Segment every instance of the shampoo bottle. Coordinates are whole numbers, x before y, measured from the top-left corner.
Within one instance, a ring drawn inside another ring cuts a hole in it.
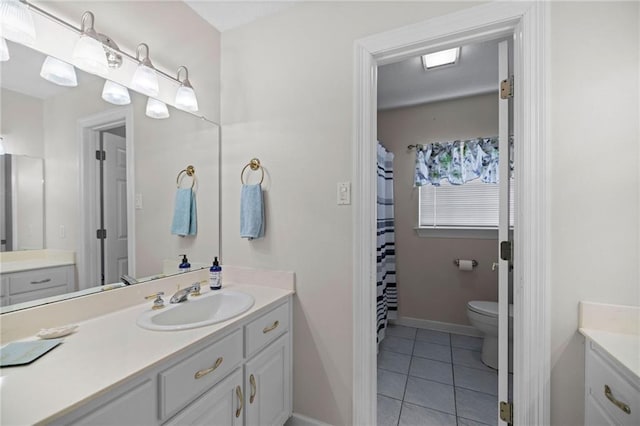
[[[187,259],[186,254],[180,254],[182,255],[178,255],[183,257],[181,262],[179,265],[179,271],[182,272],[186,272],[190,271],[190,268],[191,266]]]
[[[209,280],[210,290],[217,290],[221,289],[222,285],[221,278],[221,272],[222,268],[219,265],[218,259],[216,256],[210,269]]]

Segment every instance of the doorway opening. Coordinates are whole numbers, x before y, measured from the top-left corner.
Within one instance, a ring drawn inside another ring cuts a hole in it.
[[[546,34],[547,5],[543,2],[492,3],[474,7],[406,27],[370,36],[355,42],[354,119],[354,195],[354,271],[353,424],[376,424],[376,290],[373,284],[376,274],[375,240],[376,234],[376,153],[375,144],[377,129],[377,75],[379,66],[398,61],[427,52],[514,35],[514,83],[513,87],[514,139],[519,144],[513,160],[517,173],[515,205],[514,295],[514,395],[512,411],[506,406],[503,411],[509,423],[522,424],[545,424],[549,422],[550,334],[548,306],[549,283],[548,166],[548,83],[546,65],[548,61]],[[498,316],[506,320],[508,313],[502,312]]]
[[[497,424],[499,400],[510,401],[510,367],[498,364],[498,340],[512,341],[506,332],[498,334],[499,280],[499,224],[505,218],[513,227],[513,215],[501,214],[501,209],[509,209],[512,191],[500,191],[503,184],[509,185],[512,175],[507,172],[505,183],[500,165],[509,161],[510,142],[501,143],[501,130],[509,134],[509,98],[500,99],[500,81],[508,78],[510,36],[455,47],[454,64],[426,67],[425,55],[418,55],[378,67],[377,102],[378,177],[377,182],[377,332],[378,346],[377,369],[377,425],[413,424],[420,418],[425,424]]]
[[[78,257],[79,288],[85,288],[121,282],[122,278],[135,274],[135,231],[134,209],[133,133],[132,116],[129,108],[117,109],[81,120],[79,125],[80,139],[80,205],[83,210]]]

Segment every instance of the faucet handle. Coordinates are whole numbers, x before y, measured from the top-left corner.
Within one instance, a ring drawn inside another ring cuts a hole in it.
[[[152,309],[155,310],[164,308],[164,301],[162,297],[165,293],[161,291],[152,295],[146,296],[145,299],[146,300],[154,298]]]
[[[190,294],[193,296],[199,296],[201,295],[200,291],[201,289],[200,282],[196,282],[192,284],[190,288]]]

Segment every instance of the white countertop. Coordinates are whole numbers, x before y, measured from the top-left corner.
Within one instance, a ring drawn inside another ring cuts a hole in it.
[[[629,370],[630,373],[635,375],[636,379],[640,379],[640,336],[636,334],[627,334],[584,328],[579,328],[580,333],[589,338],[598,345],[613,358]]]
[[[61,345],[29,365],[0,369],[0,423],[4,425],[31,424],[50,421],[74,409],[93,398],[113,388],[133,375],[166,359],[177,352],[210,336],[222,333],[257,312],[284,299],[294,292],[290,290],[252,285],[226,285],[225,288],[231,288],[251,294],[255,300],[253,307],[243,314],[231,320],[205,327],[189,330],[165,332],[145,330],[135,324],[139,314],[152,308],[150,302],[138,305],[78,323],[79,327],[77,332],[67,337]]]
[[[73,260],[62,260],[40,259],[33,259],[31,260],[22,260],[18,261],[2,262],[0,268],[0,273],[8,273],[19,272],[38,269],[71,265],[75,265]]]

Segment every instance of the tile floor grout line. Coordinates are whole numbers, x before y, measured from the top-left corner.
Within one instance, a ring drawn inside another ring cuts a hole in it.
[[[455,371],[454,366],[453,359],[454,361],[453,354],[453,349],[451,335],[450,333],[449,336],[450,350],[451,362],[451,368],[453,387],[454,406],[455,418],[456,426],[458,426],[458,404],[456,392]]]

